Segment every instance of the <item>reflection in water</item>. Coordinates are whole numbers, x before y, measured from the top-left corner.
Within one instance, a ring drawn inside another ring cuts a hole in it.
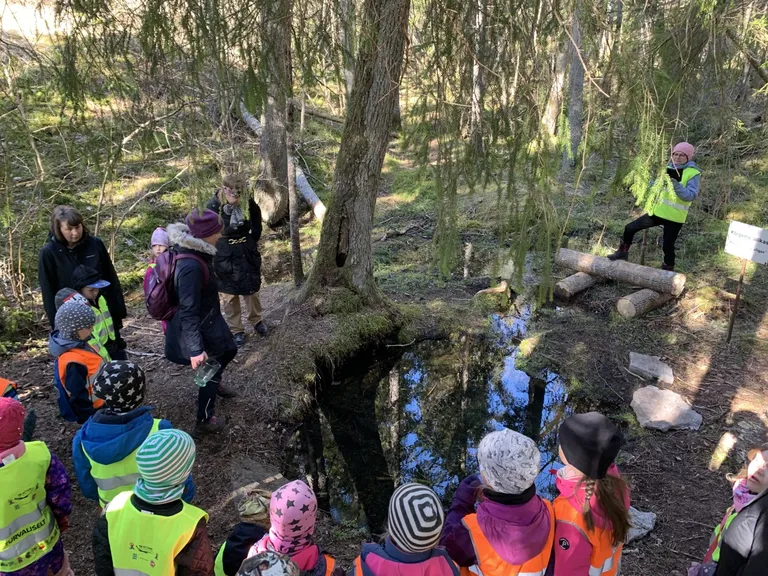
[[[317,395],[321,414],[308,419],[321,425],[305,425],[304,434],[314,434],[314,440],[304,440],[302,444],[313,448],[314,464],[302,466],[308,473],[321,468],[323,474],[310,473],[311,479],[329,495],[331,510],[336,520],[366,521],[373,532],[379,532],[386,523],[387,504],[395,483],[414,481],[432,486],[448,505],[456,487],[463,477],[477,471],[476,446],[486,433],[505,426],[534,438],[542,451],[542,472],[536,482],[539,492],[548,497],[556,495],[551,471],[557,452],[557,428],[567,410],[564,382],[557,374],[546,372],[535,379],[515,367],[516,343],[525,335],[529,310],[524,309],[518,317],[494,317],[488,334],[481,338],[464,336],[454,340],[423,343],[403,352],[362,355],[339,370],[319,370],[317,384]],[[318,446],[322,446],[323,462],[317,463]]]

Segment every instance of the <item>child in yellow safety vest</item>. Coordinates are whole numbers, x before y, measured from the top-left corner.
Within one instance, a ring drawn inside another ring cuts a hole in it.
[[[150,407],[143,405],[146,388],[145,373],[135,362],[118,360],[106,363],[94,381],[94,395],[104,401],[104,406],[85,422],[73,439],[72,448],[74,466],[80,488],[85,497],[98,502],[103,507],[122,491],[131,490],[139,476],[136,454],[142,443],[151,435],[159,431],[172,428],[170,421],[153,418]],[[187,478],[183,499],[190,503],[195,496],[195,487],[191,475]]]
[[[480,475],[474,475],[463,480],[457,489],[447,515],[441,543],[460,568],[463,576],[480,573],[486,576],[504,576],[512,574],[526,574],[532,576],[544,576],[550,561],[554,541],[555,523],[552,504],[536,495],[535,480],[541,470],[541,454],[533,440],[517,432],[504,428],[486,435],[478,445],[477,453]]]
[[[96,318],[92,337],[100,346],[99,351],[105,361],[116,360],[128,360],[122,339],[118,340],[113,320],[105,298],[100,294],[101,290],[110,286],[110,282],[101,279],[97,271],[81,264],[72,272],[72,288],[76,290],[85,298],[95,314]]]
[[[743,565],[747,563],[747,558],[742,558],[743,562],[729,562],[729,566],[718,567],[726,534],[740,513],[745,510],[751,512],[751,507],[760,494],[768,488],[768,472],[766,471],[768,459],[768,443],[748,451],[746,466],[736,475],[726,475],[727,479],[732,482],[733,499],[722,520],[715,529],[703,562],[692,564],[688,571],[688,576],[711,576],[717,573],[729,576],[733,573],[748,573]],[[738,538],[750,552],[765,546],[766,541],[763,531],[760,546],[755,546],[751,540],[759,530],[759,524],[754,518],[745,523],[750,529],[741,529]],[[755,559],[754,563],[760,573],[765,571],[766,566]],[[732,541],[728,555],[735,556]],[[765,556],[765,549],[761,552]]]
[[[70,299],[62,304],[56,313],[55,322],[56,328],[49,337],[49,349],[54,358],[54,384],[59,394],[58,403],[61,415],[65,420],[83,423],[103,405],[103,401],[93,394],[93,384],[104,362],[102,357],[89,342],[96,319],[92,310],[88,305],[74,299]]]
[[[250,557],[271,551],[288,556],[298,567],[305,576],[344,576],[344,571],[332,556],[322,551],[313,538],[318,508],[317,499],[312,489],[301,480],[295,480],[284,485],[273,492],[270,499],[268,532],[256,524],[242,522],[236,526],[232,534],[221,547],[216,558],[215,576],[234,576],[246,555]]]
[[[574,414],[565,419],[559,430],[560,458],[565,466],[557,472],[556,485],[560,494],[553,504],[556,521],[554,553],[554,576],[616,576],[620,571],[622,548],[630,526],[629,509],[629,491],[614,462],[623,442],[622,435],[616,426],[602,414],[592,412],[584,414]]]
[[[186,433],[178,429],[160,430],[146,439],[136,454],[139,477],[131,491],[122,492],[110,501],[97,521],[93,533],[93,552],[96,576],[113,576],[117,574],[154,574],[166,576],[181,574],[192,576],[209,576],[214,573],[214,560],[207,532],[208,513],[182,501],[185,485],[194,465],[196,450],[194,440]]]
[[[65,468],[56,456],[52,454],[43,442],[25,442],[21,440],[26,412],[23,406],[15,399],[0,396],[0,484],[4,496],[0,500],[0,574],[11,574],[15,576],[39,576],[43,575],[71,576],[71,571],[60,534],[68,528],[68,517],[72,510],[70,485]]]

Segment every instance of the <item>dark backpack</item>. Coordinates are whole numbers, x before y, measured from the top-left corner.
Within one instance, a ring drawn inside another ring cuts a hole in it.
[[[174,284],[177,260],[186,259],[193,259],[199,262],[203,271],[203,285],[207,284],[209,277],[209,271],[207,263],[199,256],[189,253],[179,253],[171,249],[160,254],[151,270],[145,294],[145,299],[148,312],[153,319],[163,321],[170,320],[174,315],[178,306],[177,296]]]

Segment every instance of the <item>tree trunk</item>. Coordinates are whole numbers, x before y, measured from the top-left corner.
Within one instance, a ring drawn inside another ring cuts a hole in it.
[[[270,226],[274,226],[284,220],[288,211],[288,175],[286,137],[286,113],[291,85],[291,51],[290,46],[291,0],[273,0],[264,4],[262,19],[264,38],[268,40],[265,47],[267,97],[263,117],[263,127],[260,144],[260,152],[262,159],[262,174],[258,181],[254,196],[262,211],[263,220]]]
[[[287,115],[286,138],[287,165],[289,209],[289,223],[291,244],[292,274],[293,280],[296,287],[302,286],[304,277],[300,239],[299,220],[300,214],[299,199],[296,183],[296,168],[294,163],[293,154],[294,147],[293,126],[294,107],[290,97],[287,101],[286,117]]]
[[[622,317],[627,318],[632,318],[641,316],[647,312],[657,308],[675,298],[670,294],[659,293],[649,289],[643,289],[639,291],[619,299],[617,303],[617,310]]]
[[[547,132],[550,136],[554,136],[557,130],[558,119],[561,111],[564,85],[565,79],[565,72],[567,65],[567,57],[568,53],[567,46],[565,44],[559,53],[554,64],[553,77],[552,85],[549,92],[547,105],[542,122]]]
[[[379,302],[381,296],[373,276],[372,242],[371,237],[375,204],[380,182],[381,171],[391,131],[394,100],[401,72],[408,20],[410,0],[366,0],[364,4],[360,48],[355,68],[356,77],[347,109],[346,120],[336,164],[330,208],[323,222],[317,259],[299,300],[303,300],[323,287],[344,287],[360,295],[365,303]]]
[[[612,261],[607,258],[579,252],[561,247],[557,253],[555,260],[556,264],[593,275],[644,287],[662,293],[668,293],[678,297],[685,287],[686,276],[682,274],[648,267],[620,260]]]
[[[486,0],[471,0],[470,9],[473,13],[474,36],[476,40],[473,52],[471,109],[470,114],[470,144],[476,157],[481,157],[483,153],[483,127],[482,125],[485,89],[483,63],[483,57],[485,52],[486,28],[485,24],[486,14]]]
[[[596,284],[600,279],[583,272],[578,272],[556,283],[554,290],[554,296],[566,300]]]
[[[579,15],[580,9],[575,7],[572,19],[572,41],[570,53],[569,89],[568,117],[570,136],[569,149],[564,152],[562,166],[563,168],[574,167],[578,153],[578,148],[582,139],[583,115],[584,66],[581,61],[580,53],[586,64],[586,58],[582,51],[582,41]]]
[[[339,5],[340,14],[339,38],[342,54],[342,65],[346,91],[346,99],[349,100],[354,83],[354,31],[355,9],[354,0],[340,0]]]

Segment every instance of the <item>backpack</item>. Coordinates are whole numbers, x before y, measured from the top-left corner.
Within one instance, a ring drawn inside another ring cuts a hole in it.
[[[151,269],[145,295],[146,306],[150,316],[155,320],[168,321],[174,316],[178,305],[174,282],[177,261],[183,259],[193,259],[199,262],[203,271],[203,285],[207,284],[209,277],[209,271],[207,263],[199,256],[189,253],[178,253],[171,249],[157,256],[155,264]]]

